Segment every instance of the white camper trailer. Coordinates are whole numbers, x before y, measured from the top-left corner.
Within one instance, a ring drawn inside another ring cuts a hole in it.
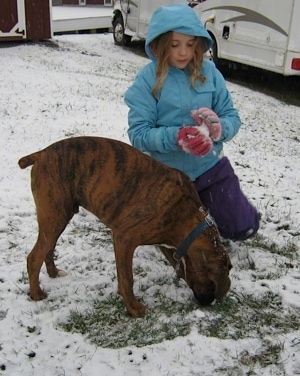
[[[217,64],[220,59],[251,66],[278,73],[287,76],[300,75],[300,24],[298,20],[300,16],[300,0],[200,0],[196,1],[172,0],[115,0],[112,21],[115,44],[127,45],[133,40],[145,39],[150,19],[154,10],[162,5],[185,2],[192,7],[207,29],[214,41],[211,53],[213,59]]]
[[[204,0],[193,8],[196,13],[206,27],[214,42],[212,50],[212,56],[217,64],[218,59],[223,59],[252,66],[281,74],[287,76],[296,75],[300,75],[300,0]]]
[[[131,40],[141,40],[145,39],[151,17],[154,10],[161,6],[176,3],[184,3],[184,0],[115,0],[114,4],[112,21],[114,42],[119,45],[126,45],[130,44]]]

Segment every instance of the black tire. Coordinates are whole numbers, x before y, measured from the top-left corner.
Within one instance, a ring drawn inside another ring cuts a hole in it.
[[[113,23],[113,36],[115,44],[121,46],[126,46],[130,45],[131,41],[131,37],[127,35],[125,35],[125,31],[124,24],[122,16],[121,17],[120,15],[116,17]]]

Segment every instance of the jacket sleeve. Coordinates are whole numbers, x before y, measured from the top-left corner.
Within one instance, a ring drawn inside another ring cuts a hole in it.
[[[226,142],[232,139],[238,132],[240,128],[241,124],[241,120],[238,113],[237,109],[234,107],[231,95],[228,89],[227,89],[225,80],[219,71],[215,68],[214,80],[214,84],[216,88],[213,97],[212,109],[218,116],[221,122],[222,128],[222,135],[220,141]]]
[[[150,152],[157,151],[163,153],[167,153],[178,150],[176,138],[178,130],[178,127],[166,126],[157,127],[157,101],[151,92],[152,86],[154,81],[145,77],[149,76],[149,68],[146,75],[145,73],[145,69],[142,69],[138,74],[132,86],[125,92],[125,103],[129,106],[128,121],[129,125],[128,134],[131,144],[138,149],[144,152]]]

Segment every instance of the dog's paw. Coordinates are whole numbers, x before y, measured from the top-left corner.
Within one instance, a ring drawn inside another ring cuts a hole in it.
[[[29,291],[28,294],[32,300],[37,301],[39,301],[47,298],[48,294],[39,287],[37,291],[33,292],[34,291]]]
[[[59,269],[57,272],[57,276],[60,277],[64,277],[68,275],[68,273],[66,271],[62,270]]]
[[[147,307],[141,303],[136,301],[133,305],[129,306],[131,307],[126,306],[128,313],[133,317],[138,318],[136,317],[141,317],[145,315],[147,310]]]

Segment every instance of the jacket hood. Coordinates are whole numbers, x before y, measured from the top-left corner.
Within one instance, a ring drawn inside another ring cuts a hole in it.
[[[145,49],[148,56],[151,60],[156,60],[150,49],[150,43],[160,35],[170,31],[174,31],[182,34],[191,35],[204,38],[205,42],[205,52],[212,46],[212,41],[210,36],[204,27],[202,23],[192,8],[186,4],[173,4],[160,7],[154,11],[151,18],[146,38]]]

